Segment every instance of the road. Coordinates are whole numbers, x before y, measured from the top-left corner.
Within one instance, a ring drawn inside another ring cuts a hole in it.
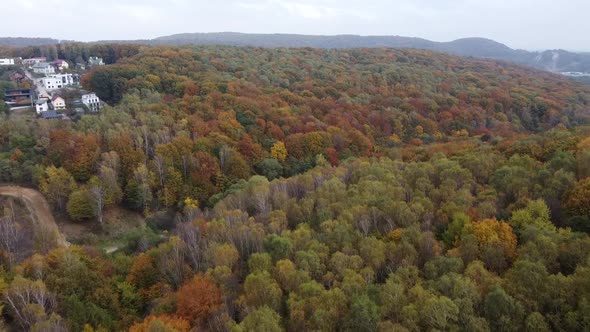
[[[58,246],[65,247],[69,246],[70,244],[65,238],[65,237],[60,231],[54,218],[49,205],[43,195],[39,192],[35,190],[18,186],[0,186],[0,195],[13,197],[21,200],[25,205],[31,214],[34,221],[37,225],[41,225],[40,230],[52,232],[56,234]]]

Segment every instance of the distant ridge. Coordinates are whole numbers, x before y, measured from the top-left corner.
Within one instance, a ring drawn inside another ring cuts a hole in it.
[[[0,37],[0,46],[24,47],[27,46],[38,46],[51,45],[59,43],[60,41],[55,39],[49,38],[39,38],[17,37]]]
[[[302,47],[325,48],[410,48],[423,49],[456,55],[503,60],[553,72],[581,72],[590,73],[590,53],[578,53],[561,50],[549,50],[541,52],[533,52],[513,49],[501,43],[485,38],[465,38],[447,42],[436,42],[420,38],[395,36],[330,35],[332,36],[289,34],[252,34],[232,32],[217,32],[215,33],[184,33],[143,40],[119,40],[99,41],[94,43],[131,43],[151,45],[170,45],[174,46],[193,45],[219,45],[265,47]],[[0,38],[0,45],[19,46],[34,46],[60,43],[58,40],[47,38]]]
[[[220,33],[186,33],[160,37],[148,41],[149,44],[164,45],[223,45],[269,47],[306,47],[329,48],[370,48],[379,47],[424,49],[457,55],[496,59],[513,62],[544,70],[556,72],[590,72],[590,53],[576,53],[563,50],[551,50],[540,52],[533,52],[513,49],[501,43],[485,38],[465,38],[447,42],[436,42],[420,38],[397,36],[371,36],[345,35],[323,36],[288,34],[248,34],[232,32],[222,32]]]

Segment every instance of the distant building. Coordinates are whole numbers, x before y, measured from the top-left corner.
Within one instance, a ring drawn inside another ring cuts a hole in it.
[[[103,59],[99,57],[90,57],[88,60],[88,66],[91,67],[100,66],[104,65]]]
[[[47,75],[56,73],[55,72],[55,68],[49,63],[45,62],[40,62],[32,66],[32,68],[34,73],[43,74]]]
[[[54,74],[56,75],[51,75],[42,79],[41,81],[44,88],[48,90],[58,89],[75,84],[74,78],[72,74]]]
[[[83,104],[91,111],[97,112],[100,108],[100,100],[96,95],[95,93],[90,93],[82,95],[81,100],[82,104]]]
[[[11,89],[7,90],[4,90],[4,101],[8,104],[14,107],[19,106],[30,106],[33,104],[32,97],[31,89]]]
[[[49,111],[47,100],[43,99],[40,99],[36,101],[35,105],[37,114],[42,114],[45,112]]]
[[[27,59],[22,60],[22,64],[25,66],[30,68],[36,64],[47,61],[47,58],[45,57],[37,57],[33,58]]]
[[[66,104],[64,99],[58,95],[54,95],[51,100],[51,104],[52,104],[54,110],[62,110],[66,109]]]
[[[57,70],[61,71],[69,69],[69,65],[66,61],[61,59],[57,59],[52,62],[52,64]]]
[[[14,59],[8,58],[4,58],[6,59],[0,59],[0,66],[4,66],[15,65],[15,63]]]

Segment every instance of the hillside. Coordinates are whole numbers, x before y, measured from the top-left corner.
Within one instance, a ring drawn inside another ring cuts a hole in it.
[[[516,50],[498,42],[484,38],[465,38],[447,42],[435,42],[420,38],[397,36],[375,36],[341,35],[325,36],[317,35],[277,34],[252,34],[228,32],[218,33],[185,33],[159,37],[154,39],[132,40],[106,40],[90,43],[92,45],[112,43],[179,46],[192,45],[249,46],[271,48],[281,47],[292,48],[310,47],[317,48],[409,48],[429,50],[456,55],[495,59],[512,62],[544,70],[555,72],[590,72],[590,53],[576,53],[563,50],[549,50],[541,52],[530,52],[522,50]],[[0,38],[0,46],[29,46],[52,45],[59,44],[58,40],[46,38]]]
[[[0,303],[5,309],[0,330],[31,331],[288,331],[540,331],[589,329],[590,263],[590,89],[565,77],[500,61],[463,57],[416,49],[370,49],[270,48],[215,46],[144,46],[119,44],[59,45],[51,51],[69,61],[91,54],[110,55],[108,65],[95,67],[82,78],[82,85],[109,104],[97,113],[81,115],[69,111],[72,120],[42,120],[32,113],[4,114],[0,126],[0,183],[14,183],[39,188],[56,214],[86,230],[69,247],[39,246],[28,259],[19,250],[19,239],[29,239],[8,199],[0,210],[0,282],[4,288]],[[33,55],[44,48],[21,48],[9,52]],[[129,222],[125,213],[108,213],[125,209],[141,222]]]
[[[556,72],[576,71],[583,72],[590,72],[590,55],[586,53],[574,53],[563,50],[552,50],[541,52],[532,52],[512,49],[505,45],[485,38],[466,38],[448,42],[435,42],[419,38],[396,36],[361,36],[353,35],[319,36],[284,34],[246,34],[230,32],[226,33],[206,33],[180,34],[156,38],[145,43],[160,45],[222,45],[272,47],[307,47],[330,48],[377,48],[381,47],[394,48],[412,48],[429,50],[464,56],[482,57],[508,61],[526,65],[540,69]]]
[[[59,40],[54,39],[50,38],[39,38],[17,37],[0,37],[0,46],[20,47],[31,46],[53,45],[59,43]]]

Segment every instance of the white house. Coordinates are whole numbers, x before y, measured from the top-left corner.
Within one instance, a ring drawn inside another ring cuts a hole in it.
[[[54,110],[63,110],[66,108],[66,104],[64,99],[61,97],[57,95],[54,95],[51,100],[52,105]]]
[[[64,87],[69,86],[74,84],[74,79],[72,74],[54,74],[56,75],[51,75],[42,79],[41,81],[44,88],[48,90],[59,89]]]
[[[57,59],[52,62],[52,64],[57,70],[61,71],[69,69],[69,65],[66,61],[61,59]]]
[[[44,99],[40,99],[36,101],[35,105],[37,114],[40,114],[49,110],[47,102],[48,101]]]
[[[32,66],[41,62],[46,62],[48,58],[44,57],[37,57],[35,58],[26,59],[22,60],[22,64],[28,67],[32,67]]]
[[[98,97],[97,97],[95,93],[90,93],[82,95],[81,100],[84,105],[91,111],[98,111],[100,108],[100,101]]]
[[[4,59],[0,59],[0,66],[4,66],[15,65],[15,63],[14,59],[8,58]]]
[[[49,63],[45,62],[40,62],[32,66],[32,68],[34,73],[43,74],[47,75],[56,73],[55,72],[55,68]]]
[[[104,65],[104,62],[102,58],[98,57],[89,57],[88,61],[88,65],[89,67],[100,66]]]

